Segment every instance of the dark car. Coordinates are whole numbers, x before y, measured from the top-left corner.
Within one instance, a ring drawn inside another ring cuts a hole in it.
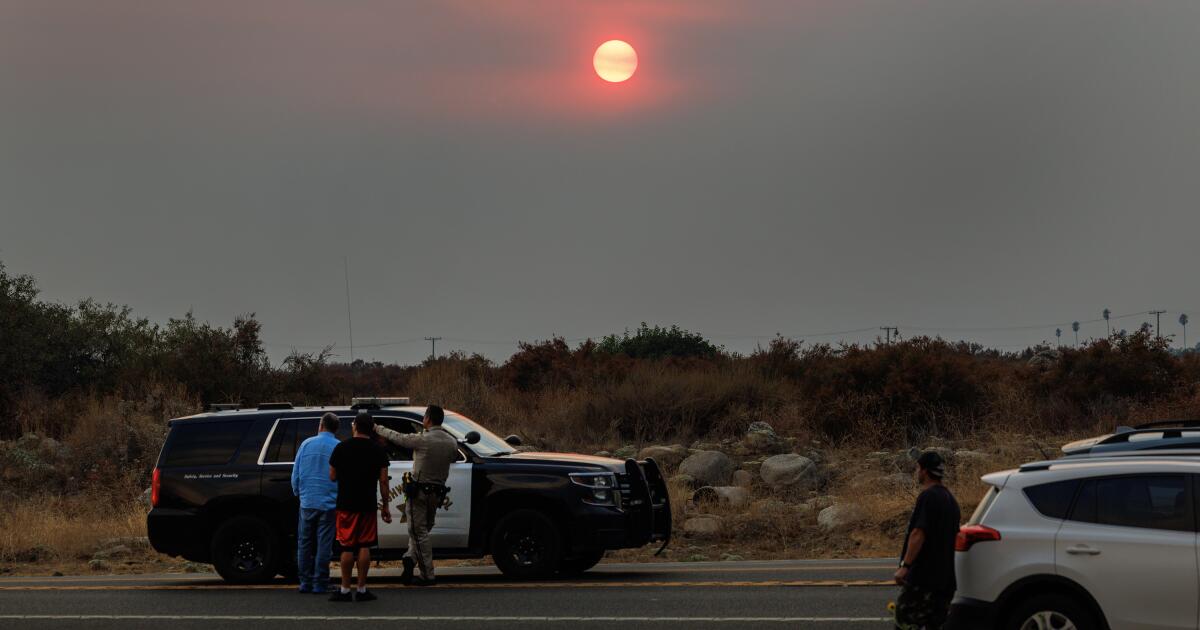
[[[447,410],[443,427],[460,440],[460,457],[449,473],[451,507],[439,513],[433,536],[436,558],[478,558],[489,555],[507,576],[528,578],[577,573],[593,568],[607,550],[640,547],[656,541],[665,546],[671,533],[671,508],[666,483],[655,461],[619,460],[575,454],[516,451],[517,437],[501,438],[463,416]],[[316,434],[320,415],[333,411],[342,421],[338,438],[347,438],[352,417],[365,408],[377,423],[401,432],[419,432],[424,407],[408,406],[406,399],[362,402],[352,406],[292,408],[288,403],[270,403],[254,409],[227,409],[171,420],[169,433],[153,473],[152,509],[147,518],[149,541],[158,552],[212,565],[229,582],[256,582],[294,573],[298,500],[293,496],[290,479],[294,454],[301,441]],[[382,560],[400,558],[407,546],[407,522],[400,514],[391,524],[379,523],[379,546],[374,555]],[[394,506],[404,501],[399,488],[403,473],[412,469],[411,452],[388,444]]]

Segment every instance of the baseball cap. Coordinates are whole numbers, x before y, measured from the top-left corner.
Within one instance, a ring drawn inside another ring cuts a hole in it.
[[[945,476],[945,464],[941,456],[936,451],[926,451],[920,455],[917,461],[918,465],[933,476],[940,479]]]

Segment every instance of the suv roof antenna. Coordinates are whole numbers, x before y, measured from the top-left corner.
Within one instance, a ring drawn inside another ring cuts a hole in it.
[[[349,339],[350,359],[351,385],[351,396],[353,397],[356,392],[356,375],[353,340],[350,289],[350,284],[348,270],[348,257],[343,256],[346,297]]]
[[[1040,452],[1045,460],[1049,460],[1053,458],[1049,454],[1035,438],[1031,434],[1028,437],[1032,443]]]

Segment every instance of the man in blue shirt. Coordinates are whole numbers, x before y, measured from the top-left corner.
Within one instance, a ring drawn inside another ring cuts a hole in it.
[[[325,413],[321,420],[318,434],[304,441],[296,452],[291,479],[293,493],[300,498],[300,508],[297,537],[297,562],[300,593],[325,593],[328,587],[330,574],[329,567],[335,532],[335,509],[337,494],[337,484],[329,478],[330,458],[332,451],[340,443],[335,434],[339,426],[339,419],[334,413]]]

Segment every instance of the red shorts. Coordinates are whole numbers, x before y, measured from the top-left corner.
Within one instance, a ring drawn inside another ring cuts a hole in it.
[[[336,510],[336,540],[343,551],[355,551],[362,548],[375,546],[377,542],[377,515],[376,511],[366,512],[355,512]]]

